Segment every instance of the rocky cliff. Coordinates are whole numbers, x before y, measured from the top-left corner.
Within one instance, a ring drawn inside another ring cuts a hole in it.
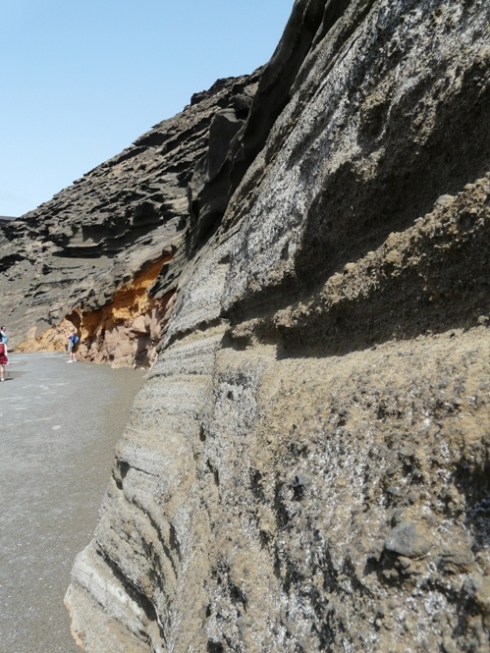
[[[119,446],[95,536],[76,561],[66,598],[77,640],[88,653],[391,651],[490,652],[490,296],[487,266],[490,243],[490,6],[480,0],[297,0],[283,37],[269,63],[249,78],[221,81],[173,120],[162,123],[115,159],[92,172],[43,207],[4,229],[3,302],[25,330],[24,346],[36,346],[66,319],[81,327],[87,358],[109,360],[107,336],[128,329],[152,366]],[[112,310],[129,304],[135,286],[143,287],[138,310],[118,322]]]
[[[157,125],[120,154],[91,171],[34,211],[7,224],[0,224],[0,254],[2,320],[10,326],[12,344],[19,352],[65,348],[67,327],[76,326],[81,336],[79,355],[82,359],[119,365],[149,365],[155,358],[155,351],[172,308],[178,278],[189,256],[191,227],[196,223],[196,208],[191,214],[189,202],[191,184],[198,190],[218,174],[235,133],[245,122],[257,87],[258,72],[247,77],[218,80],[209,91],[196,94],[182,113]],[[201,228],[203,239],[214,229],[211,215],[206,229]]]

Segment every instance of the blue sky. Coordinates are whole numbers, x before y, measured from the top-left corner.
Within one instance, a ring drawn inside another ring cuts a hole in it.
[[[269,59],[279,41],[293,6],[293,0],[187,0],[180,2],[160,0],[13,0],[3,3],[0,22],[0,84],[2,96],[0,130],[0,216],[19,216],[35,208],[94,167],[117,154],[154,125],[182,110],[193,93],[209,88],[217,78],[249,73]]]

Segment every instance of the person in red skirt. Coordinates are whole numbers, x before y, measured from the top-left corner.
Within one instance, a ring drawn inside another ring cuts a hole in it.
[[[5,367],[8,363],[7,351],[5,343],[0,341],[0,381],[4,381],[5,379]]]

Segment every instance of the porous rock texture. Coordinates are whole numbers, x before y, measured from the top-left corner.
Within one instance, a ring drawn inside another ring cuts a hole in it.
[[[161,271],[149,292],[160,298],[172,291],[172,303],[145,387],[136,398],[117,456],[93,540],[77,559],[66,598],[76,638],[88,653],[289,652],[490,652],[490,299],[488,265],[490,242],[490,5],[480,0],[297,0],[283,37],[270,62],[257,75],[258,83],[244,117],[216,108],[209,136],[223,128],[225,145],[196,162],[188,179],[188,211],[179,260]]]

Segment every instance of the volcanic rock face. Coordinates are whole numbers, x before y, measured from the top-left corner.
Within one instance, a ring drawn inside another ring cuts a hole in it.
[[[118,449],[95,537],[77,559],[66,601],[72,614],[74,634],[87,652],[126,653],[376,651],[490,651],[490,393],[489,324],[490,125],[489,6],[482,1],[393,0],[297,1],[282,40],[269,64],[256,75],[196,97],[183,114],[144,137],[136,147],[160,148],[169,130],[181,144],[182,183],[173,187],[174,217],[133,240],[127,229],[121,236],[127,262],[165,229],[154,259],[172,256],[148,291],[154,299],[169,302],[156,358]],[[204,109],[209,146],[189,161],[193,140],[184,138],[188,119]],[[28,247],[39,247],[26,234],[20,255],[12,244],[8,272],[21,280]],[[68,283],[59,292],[65,317],[81,305],[79,291]],[[112,301],[116,284],[93,272],[98,311],[103,307],[100,293]],[[67,228],[55,242],[80,254],[84,241]],[[112,228],[105,227],[100,254],[113,253]],[[149,264],[125,265],[126,284]],[[30,216],[16,230],[34,230]],[[129,165],[131,149],[114,161]],[[123,251],[111,260],[118,269]]]
[[[151,363],[171,308],[182,261],[186,259],[186,236],[190,222],[188,194],[195,168],[212,155],[215,148],[210,141],[211,135],[225,154],[231,137],[226,131],[221,138],[212,126],[222,110],[240,126],[247,114],[257,83],[256,75],[220,80],[208,91],[195,96],[190,106],[172,119],[162,122],[117,156],[91,171],[34,211],[15,221],[0,224],[0,253],[2,323],[8,323],[12,334],[11,344],[24,351],[65,348],[66,339],[62,325],[76,326],[81,336],[80,356],[84,359],[121,365]]]

